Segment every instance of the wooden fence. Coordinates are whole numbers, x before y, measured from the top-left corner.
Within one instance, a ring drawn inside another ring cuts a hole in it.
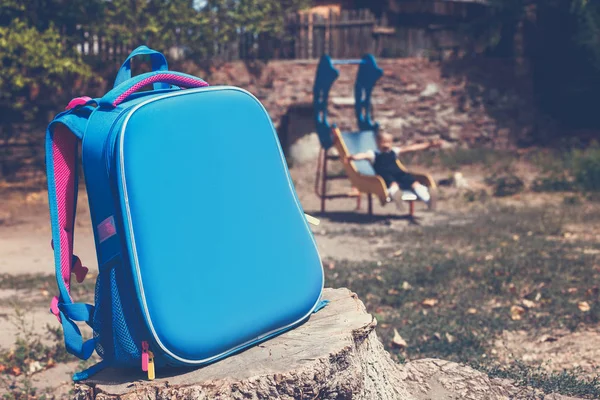
[[[339,13],[330,11],[328,15],[299,13],[288,16],[285,21],[285,33],[280,37],[274,37],[266,34],[256,35],[241,33],[228,43],[219,44],[208,57],[227,61],[255,59],[315,59],[326,53],[336,58],[351,58],[360,57],[366,53],[371,53],[379,57],[396,57],[443,56],[443,53],[466,47],[467,39],[461,36],[457,29],[431,24],[418,27],[398,24],[392,27],[385,18],[377,19],[370,10],[344,10]],[[83,54],[105,60],[119,60],[129,53],[131,47],[116,40],[84,33],[80,49]],[[184,49],[173,48],[169,53],[170,58],[186,58]],[[453,8],[443,8],[449,12],[456,13]]]

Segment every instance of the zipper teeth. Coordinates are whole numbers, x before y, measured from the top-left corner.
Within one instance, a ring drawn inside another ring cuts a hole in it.
[[[111,167],[110,163],[111,155],[114,151],[116,144],[116,138],[118,135],[119,131],[114,129],[118,122],[123,119],[126,115],[135,105],[132,105],[123,109],[111,125],[109,129],[109,134],[106,139],[104,146],[104,155],[106,172],[108,177],[110,177]]]

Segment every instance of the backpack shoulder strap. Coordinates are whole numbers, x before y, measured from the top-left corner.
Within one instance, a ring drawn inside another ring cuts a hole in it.
[[[80,104],[57,115],[49,125],[46,132],[46,162],[50,216],[52,232],[52,245],[54,252],[56,276],[59,292],[59,296],[52,300],[50,311],[57,316],[63,327],[66,349],[72,354],[84,359],[89,358],[94,350],[95,344],[92,339],[83,343],[79,329],[73,321],[84,321],[91,325],[93,314],[93,306],[80,303],[73,303],[70,293],[71,277],[72,272],[76,273],[78,281],[82,281],[87,271],[77,257],[73,255],[73,237],[78,184],[77,161],[78,143],[83,137],[89,116],[93,110],[92,106]]]

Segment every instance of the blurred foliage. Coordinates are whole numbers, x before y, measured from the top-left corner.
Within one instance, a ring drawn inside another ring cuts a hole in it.
[[[463,27],[466,33],[478,39],[478,50],[493,56],[506,57],[518,56],[515,51],[515,37],[519,24],[522,24],[525,53],[525,57],[530,63],[536,99],[542,110],[567,126],[575,129],[600,128],[600,114],[596,111],[600,89],[600,2],[588,0],[488,0],[492,11],[470,22]]]
[[[81,55],[78,47],[84,36],[96,35],[112,43],[121,43],[132,49],[143,44],[163,52],[177,47],[191,61],[211,59],[243,34],[256,35],[267,34],[281,39],[284,34],[284,18],[287,13],[297,10],[310,3],[306,0],[210,0],[203,2],[184,0],[32,0],[25,3],[18,0],[0,0],[0,57],[2,64],[0,71],[0,102],[1,128],[5,133],[10,131],[12,124],[37,120],[48,122],[47,106],[55,110],[65,101],[60,96],[66,86],[73,90],[72,81],[81,84],[95,72],[102,74],[103,67],[95,60]],[[114,70],[113,60],[106,60]]]
[[[311,5],[309,0],[30,0],[0,0],[0,141],[13,137],[13,131],[22,132],[24,125],[43,126],[71,97],[86,94],[93,96],[102,94],[107,89],[102,84],[112,80],[127,51],[144,44],[167,54],[171,62],[175,54],[197,65],[240,55],[246,59],[267,59],[274,54],[261,54],[256,41],[266,39],[270,46],[286,54],[291,33],[285,26],[286,15]],[[600,2],[588,0],[490,0],[488,12],[482,12],[465,27],[465,31],[478,40],[476,51],[509,58],[515,56],[514,35],[519,24],[524,23],[526,57],[530,60],[537,101],[545,112],[572,127],[600,127],[600,114],[596,110],[600,88]],[[92,37],[101,37],[102,57],[82,53],[84,39],[94,48]],[[106,45],[111,47],[117,45],[122,52],[106,52]]]
[[[60,95],[63,91],[64,87],[75,78],[87,78],[91,73],[89,68],[76,54],[68,52],[62,41],[59,32],[52,25],[41,31],[30,25],[26,20],[15,18],[7,26],[0,26],[0,57],[2,61],[2,67],[0,71],[0,104],[1,126],[6,136],[10,135],[10,124],[30,122],[47,116],[43,113],[49,108],[53,108],[52,99],[48,97],[48,93]]]

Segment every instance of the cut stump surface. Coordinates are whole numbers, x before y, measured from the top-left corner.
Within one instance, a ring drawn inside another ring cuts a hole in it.
[[[126,400],[191,399],[281,399],[392,400],[499,399],[520,398],[520,393],[530,397],[533,392],[515,388],[507,380],[492,379],[482,373],[458,364],[439,360],[421,360],[402,365],[395,363],[386,351],[375,333],[376,322],[355,294],[346,289],[325,289],[323,297],[332,302],[299,327],[238,354],[201,368],[190,370],[156,370],[156,380],[147,381],[141,370],[106,369],[90,379],[74,386],[73,399],[97,400],[120,399]]]

